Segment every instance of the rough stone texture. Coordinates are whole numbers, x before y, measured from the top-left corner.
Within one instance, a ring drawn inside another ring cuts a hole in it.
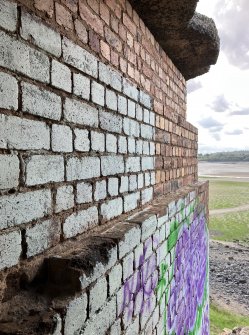
[[[88,303],[87,299],[87,295],[85,293],[71,301],[67,307],[65,319],[65,324],[64,333],[65,335],[69,335],[73,334],[83,326],[87,316],[87,303]]]
[[[19,176],[20,172],[19,167],[20,164],[17,155],[0,155],[0,189],[8,189],[13,187],[17,187],[19,183]]]
[[[0,237],[0,256],[1,254],[0,270],[4,269],[6,267],[10,267],[14,265],[18,264],[22,249],[21,244],[21,233],[18,231],[13,231],[13,232],[6,234],[1,234]]]
[[[14,31],[16,30],[17,22],[17,5],[14,3],[4,1],[6,0],[1,0],[0,3],[0,26],[10,31]]]
[[[37,191],[31,192],[16,194],[18,195],[5,196],[1,197],[0,202],[0,206],[1,222],[0,227],[1,229],[14,226],[31,221],[35,219],[41,218],[46,214],[50,213],[51,209],[51,192],[48,190],[41,190]]]
[[[66,210],[72,208],[74,205],[74,201],[73,186],[69,185],[65,185],[67,186],[62,186],[57,189],[56,198],[56,207],[55,211],[58,213],[64,210]]]
[[[13,77],[5,73],[1,72],[0,73],[0,108],[17,110],[18,108],[18,87],[17,80]]]
[[[167,53],[187,80],[203,74],[209,71],[210,66],[216,63],[218,57],[220,45],[218,33],[214,21],[206,16],[196,13],[195,12],[197,0],[192,0],[187,3],[183,0],[174,1],[144,0],[140,1],[132,0],[130,1],[156,38],[159,43]]]

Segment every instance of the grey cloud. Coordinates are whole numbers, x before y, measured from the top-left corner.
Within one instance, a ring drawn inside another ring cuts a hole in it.
[[[196,79],[192,80],[191,80],[187,82],[187,90],[188,94],[192,93],[192,92],[196,91],[201,88],[202,88],[202,83],[198,80],[194,80]]]
[[[218,26],[219,34],[221,38],[221,48],[225,53],[230,63],[236,66],[241,69],[249,69],[249,27],[248,22],[249,4],[249,0],[231,0],[227,3],[227,7],[225,3],[224,5],[224,0],[220,0],[217,4],[216,11],[216,19]]]
[[[210,106],[215,112],[224,112],[228,110],[230,106],[230,104],[226,99],[224,95],[218,95]]]
[[[245,108],[243,109],[242,107],[242,109],[234,111],[229,113],[229,115],[234,116],[238,116],[249,115],[249,108]]]
[[[243,130],[239,129],[234,129],[236,130],[230,131],[225,132],[226,135],[239,135],[243,134]]]
[[[217,126],[210,128],[209,132],[212,133],[218,132],[222,130],[224,127],[222,124],[221,126]]]
[[[216,133],[213,133],[212,136],[216,141],[220,141],[221,139],[220,134]]]
[[[211,117],[208,117],[203,119],[198,122],[203,128],[212,128],[219,127],[223,126],[223,124]]]

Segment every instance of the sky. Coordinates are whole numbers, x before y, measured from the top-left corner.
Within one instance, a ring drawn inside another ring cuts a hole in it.
[[[249,150],[249,0],[199,0],[197,8],[197,12],[204,14],[214,19],[221,39],[221,50],[217,64],[211,67],[210,72],[187,82],[188,95],[187,120],[199,128],[199,153],[240,150]]]

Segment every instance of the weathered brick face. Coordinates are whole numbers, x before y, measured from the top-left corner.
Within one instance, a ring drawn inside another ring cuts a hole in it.
[[[131,212],[147,205],[157,196],[170,193],[184,186],[192,184],[197,178],[197,130],[186,121],[186,93],[185,80],[127,1],[123,0],[12,0],[0,0],[0,217],[0,270],[5,273],[0,295],[1,300],[9,272],[28,267],[29,262],[41,262],[45,253],[49,253],[64,243],[113,219],[123,220]],[[140,252],[148,242],[148,259],[153,256],[154,245],[146,240],[152,238],[159,223],[145,222],[140,229],[134,229],[130,239],[119,244],[119,262],[115,257],[103,278],[92,287],[88,296],[84,293],[65,307],[63,333],[71,334],[82,327],[82,323],[105,305],[106,315],[102,313],[99,320],[110,330],[110,334],[120,334],[120,329],[129,325],[112,315],[116,307],[115,295],[119,296],[121,285],[136,272],[135,265],[139,260]],[[102,334],[89,319],[84,334]],[[139,326],[136,320],[129,331],[135,334]],[[102,292],[102,300],[96,299],[95,292]],[[141,317],[141,325],[145,325],[147,318]],[[164,233],[158,228],[156,232],[159,236]],[[134,313],[139,314],[139,307],[134,308]],[[139,304],[140,292],[135,303]],[[83,316],[80,320],[77,316],[78,312]],[[168,238],[162,237],[161,242]]]

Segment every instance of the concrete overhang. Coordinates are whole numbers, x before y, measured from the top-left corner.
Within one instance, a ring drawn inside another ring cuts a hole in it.
[[[198,0],[130,0],[132,5],[170,58],[183,75],[186,80],[199,76],[209,71],[211,65],[214,65],[217,61],[220,48],[220,41],[216,25],[212,19],[195,12]]]

